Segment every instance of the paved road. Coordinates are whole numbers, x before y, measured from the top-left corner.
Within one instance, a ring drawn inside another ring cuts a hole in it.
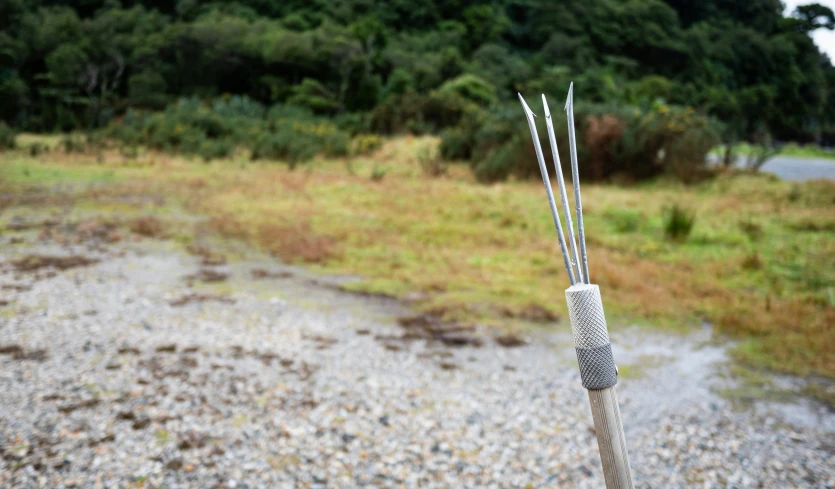
[[[791,157],[793,156],[777,156],[769,161],[762,167],[761,171],[772,173],[785,180],[800,181],[819,179],[828,179],[835,180],[835,160],[826,159]]]

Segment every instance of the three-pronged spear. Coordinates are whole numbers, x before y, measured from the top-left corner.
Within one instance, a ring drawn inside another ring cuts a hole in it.
[[[574,258],[573,263],[570,258],[555,202],[534,119],[534,114],[519,94],[530,129],[566,268],[571,286],[565,291],[582,383],[588,392],[601,459],[607,489],[633,489],[631,472],[615,388],[617,381],[617,371],[613,358],[600,293],[598,286],[590,283],[585,242],[574,126],[573,101],[573,82],[569,89],[565,108],[567,114],[576,215],[578,226],[580,258],[574,245],[574,232],[551,118],[544,95],[543,100],[549,137],[556,167],[562,203],[569,229],[569,237]],[[575,265],[577,270],[576,281],[574,271]]]
[[[573,259],[573,264],[576,268],[579,283],[588,283],[585,273],[581,269],[575,242],[575,238],[570,209],[568,202],[558,149],[557,146],[553,123],[547,101],[543,93],[542,98],[544,111],[546,119],[546,124],[554,161],[563,210],[567,224],[570,243]]]

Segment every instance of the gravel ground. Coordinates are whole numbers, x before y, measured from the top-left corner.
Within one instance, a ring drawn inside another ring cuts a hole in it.
[[[0,487],[337,488],[365,487],[478,488],[601,488],[603,484],[586,392],[580,386],[566,321],[559,323],[560,333],[532,333],[523,346],[498,345],[485,330],[444,330],[440,335],[408,334],[423,318],[397,323],[411,312],[395,301],[340,292],[333,281],[264,260],[219,264],[224,260],[188,254],[162,242],[113,236],[114,231],[80,224],[59,240],[29,229],[0,240]],[[636,487],[835,488],[833,414],[806,402],[777,406],[760,403],[740,411],[712,393],[716,366],[725,361],[724,348],[708,343],[709,328],[684,336],[667,336],[626,328],[613,335],[619,362],[653,358],[640,378],[621,378],[619,389]],[[46,260],[43,256],[81,256],[98,262],[74,259]],[[24,253],[43,257],[15,263]]]

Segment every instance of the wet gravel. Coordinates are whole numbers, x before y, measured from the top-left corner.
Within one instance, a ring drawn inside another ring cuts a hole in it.
[[[498,345],[485,330],[467,332],[485,337],[481,345],[445,343],[421,337],[404,340],[400,318],[410,312],[391,300],[340,293],[326,280],[269,261],[229,263],[209,267],[224,278],[204,285],[198,275],[208,267],[199,258],[152,240],[92,247],[76,243],[55,248],[28,237],[22,242],[0,244],[0,394],[0,487],[337,488],[369,487],[392,488],[601,488],[603,484],[587,398],[579,382],[569,334],[533,334],[523,343],[502,340]],[[694,337],[666,337],[628,329],[614,335],[620,361],[647,354],[663,358],[638,379],[623,378],[618,386],[637,488],[742,488],[835,487],[833,415],[820,407],[806,406],[805,424],[765,405],[743,411],[711,393],[710,366],[724,360],[723,349]],[[19,270],[10,264],[22,255],[57,254],[87,256],[91,262],[65,269]]]

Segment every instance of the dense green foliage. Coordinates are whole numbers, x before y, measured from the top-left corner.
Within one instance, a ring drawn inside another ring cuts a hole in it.
[[[670,106],[659,102],[643,108],[613,104],[575,104],[575,127],[581,175],[584,179],[595,180],[618,178],[629,180],[639,180],[665,174],[685,180],[694,180],[701,176],[706,155],[719,140],[716,122],[690,108]],[[513,105],[499,110],[473,112],[457,126],[444,131],[440,150],[442,156],[448,159],[467,159],[471,161],[478,179],[484,181],[502,180],[513,174],[520,177],[539,177],[535,154],[527,124],[520,124],[518,106]],[[555,133],[564,171],[568,171],[570,162],[567,121],[560,111],[554,115]],[[541,147],[550,160],[550,145],[546,131],[543,127],[539,132]]]
[[[101,127],[131,109],[165,109],[176,120],[179,98],[209,100],[222,95],[239,95],[263,105],[301,106],[320,116],[338,117],[337,125],[352,130],[435,132],[455,126],[457,131],[446,138],[447,151],[463,157],[481,150],[472,141],[474,110],[514,103],[515,92],[563,95],[570,79],[576,82],[577,100],[614,107],[613,116],[623,124],[633,120],[621,116],[629,105],[646,114],[654,104],[693,108],[722,122],[720,134],[725,142],[786,140],[827,142],[835,138],[835,69],[808,37],[811,30],[835,27],[832,10],[816,4],[800,7],[791,18],[783,18],[780,0],[699,0],[499,0],[488,2],[435,1],[301,0],[178,1],[130,0],[3,0],[0,4],[0,119],[21,130],[46,131]],[[257,144],[259,155],[291,154],[288,144],[266,136]],[[182,141],[162,141],[163,146],[192,151],[196,133],[186,132]],[[200,145],[200,152],[223,154],[228,148]],[[621,152],[636,141],[623,141]]]
[[[205,103],[193,98],[180,100],[161,111],[145,112],[131,108],[119,123],[110,125],[105,132],[128,147],[142,145],[150,148],[187,155],[200,156],[206,161],[231,156],[237,148],[248,149],[250,159],[284,160],[292,167],[319,154],[330,157],[364,153],[379,147],[379,139],[367,134],[359,134],[352,140],[351,134],[337,126],[332,120],[315,115],[307,109],[277,104],[269,109],[247,97],[232,96],[217,98]]]

